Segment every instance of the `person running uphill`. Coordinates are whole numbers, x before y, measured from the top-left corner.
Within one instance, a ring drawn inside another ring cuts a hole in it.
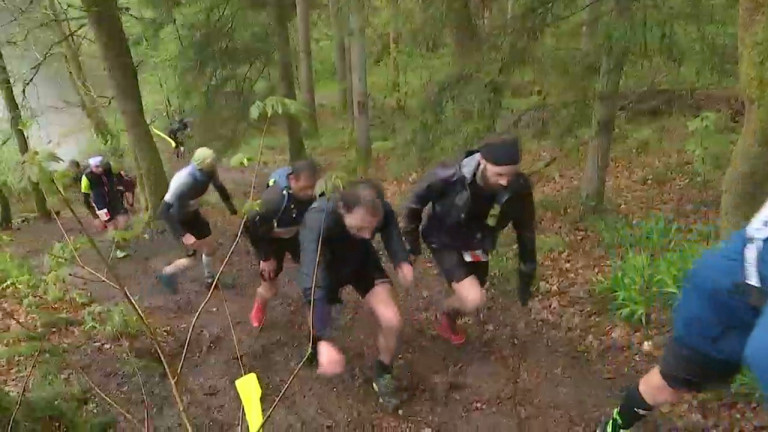
[[[123,203],[122,195],[119,190],[118,176],[114,174],[110,165],[102,156],[94,156],[88,160],[89,167],[79,180],[84,204],[95,221],[99,221],[99,228],[108,227],[113,230],[123,230],[127,227],[129,220],[128,212]],[[116,258],[123,258],[129,255],[116,241],[115,254]]]
[[[189,165],[177,172],[172,178],[167,192],[160,207],[160,216],[166,221],[172,234],[187,247],[202,252],[202,262],[206,287],[210,287],[215,277],[212,265],[212,257],[216,251],[216,242],[211,236],[212,232],[209,223],[199,210],[198,201],[212,184],[232,216],[236,215],[237,211],[226,188],[219,179],[216,167],[216,155],[210,148],[202,147],[196,150]],[[158,277],[163,287],[171,293],[177,293],[177,275],[191,266],[194,261],[193,256],[186,256],[165,267]]]
[[[318,165],[313,160],[304,160],[295,163],[291,166],[278,169],[270,177],[268,187],[262,196],[259,207],[248,215],[245,228],[252,246],[259,261],[261,281],[250,317],[250,321],[254,327],[262,326],[266,316],[266,310],[269,300],[277,294],[277,279],[282,271],[286,253],[290,254],[294,262],[299,262],[300,252],[298,230],[305,214],[315,199],[314,189],[320,173]]]
[[[190,125],[188,119],[180,118],[171,124],[168,130],[167,135],[172,141],[173,154],[178,159],[183,159],[185,152],[186,135],[190,132]]]
[[[418,256],[421,252],[420,230],[424,208],[431,204],[432,210],[421,231],[421,236],[429,248],[436,263],[454,291],[454,295],[445,301],[443,311],[439,317],[437,329],[440,335],[456,345],[463,344],[466,335],[457,327],[457,317],[474,312],[484,304],[486,299],[485,287],[489,271],[488,254],[495,249],[499,233],[511,222],[516,231],[520,258],[518,294],[522,306],[529,301],[536,267],[535,216],[532,187],[528,177],[519,171],[520,153],[518,139],[509,136],[484,140],[479,150],[469,151],[458,165],[442,165],[424,177],[407,203],[404,218],[404,234],[412,254]]]
[[[598,428],[598,432],[615,432],[628,430],[643,419],[655,408],[675,402],[685,393],[705,391],[730,382],[739,372],[743,365],[748,366],[758,379],[763,394],[768,394],[768,316],[765,306],[768,295],[768,248],[763,246],[768,236],[768,201],[745,228],[734,233],[727,240],[708,250],[696,261],[684,280],[680,297],[674,311],[672,338],[667,343],[659,364],[625,392],[622,402],[613,412],[611,417]]]
[[[351,184],[338,194],[319,198],[306,214],[300,232],[301,259],[298,283],[308,304],[314,298],[312,321],[317,342],[316,347],[319,374],[330,375],[341,373],[344,368],[344,356],[330,339],[331,306],[340,303],[340,289],[350,284],[373,312],[379,324],[378,344],[379,356],[375,363],[375,375],[373,386],[382,403],[393,409],[399,402],[393,376],[393,362],[402,325],[401,315],[393,298],[392,285],[372,243],[375,234],[379,233],[400,280],[405,286],[413,283],[413,269],[393,210],[384,197],[381,187],[370,181],[361,180]]]

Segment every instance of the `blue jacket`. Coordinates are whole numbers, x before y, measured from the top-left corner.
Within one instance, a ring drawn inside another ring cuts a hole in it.
[[[684,282],[681,296],[675,310],[673,336],[677,342],[715,358],[736,363],[742,363],[747,340],[755,327],[762,310],[749,303],[747,298],[735,288],[744,283],[744,248],[746,244],[745,230],[740,230],[719,245],[706,251],[690,270]],[[758,258],[758,264],[761,280],[768,280],[768,248],[764,248]],[[764,333],[761,338],[768,340],[768,333]],[[768,356],[763,362],[768,366]]]

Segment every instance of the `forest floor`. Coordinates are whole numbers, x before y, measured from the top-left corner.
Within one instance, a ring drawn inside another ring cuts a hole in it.
[[[663,347],[664,336],[617,324],[604,300],[594,295],[594,278],[608,270],[609,256],[599,247],[599,233],[587,222],[578,219],[577,206],[579,169],[567,168],[562,156],[555,164],[535,176],[540,238],[555,246],[540,246],[540,281],[537,294],[527,309],[518,305],[513,288],[493,277],[486,309],[467,320],[468,340],[461,348],[452,346],[435,335],[433,315],[447,288],[428,258],[419,260],[415,287],[396,289],[405,325],[394,373],[408,398],[397,413],[388,413],[379,406],[371,386],[372,362],[376,358],[374,319],[351,289],[347,291],[337,340],[347,356],[347,371],[334,379],[319,378],[309,366],[300,371],[275,410],[266,430],[348,430],[371,429],[427,431],[477,430],[542,431],[563,430],[590,431],[617,404],[622,390],[652,365]],[[180,382],[194,430],[236,430],[241,406],[233,383],[241,374],[223,299],[228,308],[246,372],[257,372],[264,392],[262,401],[266,411],[285,384],[306,349],[308,331],[302,302],[292,278],[296,266],[289,266],[281,279],[281,292],[271,305],[265,328],[258,333],[249,325],[248,316],[259,280],[257,264],[244,238],[236,247],[224,274],[235,286],[213,296],[195,327]],[[685,161],[671,150],[668,155],[619,159],[611,166],[608,188],[612,211],[633,218],[657,211],[673,215],[682,224],[717,220],[719,189],[699,187],[686,180]],[[156,284],[155,275],[181,252],[179,246],[167,236],[137,239],[132,245],[135,255],[114,263],[117,271],[159,331],[174,369],[179,361],[191,320],[206,294],[198,267],[183,277],[178,296],[165,295]],[[645,430],[755,430],[768,425],[768,420],[753,403],[726,398],[692,398],[646,422]],[[119,360],[123,341],[81,340],[76,360],[96,384],[137,418],[143,418],[143,398],[134,371]],[[142,336],[127,342],[135,357],[144,362],[141,368],[155,430],[180,430],[179,418],[159,362]],[[63,238],[56,223],[33,222],[12,233],[12,249],[29,257],[44,253],[52,242]],[[239,220],[227,215],[216,199],[209,199],[204,209],[221,244],[219,259],[223,258],[238,233]],[[248,196],[253,168],[223,168],[224,180],[240,203]],[[106,286],[74,278],[73,283],[90,290],[100,302],[117,302],[121,296]],[[395,203],[410,188],[410,181],[385,183]],[[527,152],[530,161],[548,160],[556,151],[540,149]],[[74,219],[63,217],[64,226],[72,235],[78,231]],[[95,257],[86,254],[84,260],[95,265]]]

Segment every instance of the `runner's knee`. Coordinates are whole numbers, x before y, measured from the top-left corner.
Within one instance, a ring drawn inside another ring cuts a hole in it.
[[[211,256],[215,255],[218,249],[218,245],[216,241],[211,237],[201,240],[203,243],[200,248],[205,255]]]
[[[381,309],[378,314],[379,318],[380,324],[383,328],[393,331],[399,331],[402,327],[402,319],[399,311],[397,307],[393,304]]]
[[[402,327],[402,318],[398,308],[391,294],[391,286],[388,284],[378,284],[371,293],[376,297],[367,299],[382,328],[391,331],[399,331]]]
[[[467,311],[473,311],[483,306],[486,301],[486,292],[480,285],[478,281],[475,277],[471,277],[453,285],[457,295],[461,300]]]

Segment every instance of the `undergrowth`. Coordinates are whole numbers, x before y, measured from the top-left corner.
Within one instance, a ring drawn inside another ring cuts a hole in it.
[[[619,319],[646,328],[651,325],[654,318],[661,318],[675,303],[683,277],[704,248],[715,239],[716,229],[712,226],[683,227],[670,217],[655,213],[646,219],[632,222],[622,218],[602,218],[594,223],[596,230],[601,234],[603,248],[612,256],[611,269],[608,275],[598,277],[596,289],[598,293],[612,297],[612,308]]]
[[[84,431],[114,430],[115,420],[113,416],[105,416],[90,398],[73,373],[67,370],[71,347],[76,346],[80,338],[94,339],[136,335],[140,329],[138,318],[125,305],[102,305],[94,304],[88,291],[72,287],[71,271],[75,253],[87,243],[83,237],[73,239],[74,252],[67,242],[55,242],[46,253],[42,263],[36,263],[7,251],[0,252],[0,279],[5,281],[0,287],[0,306],[18,322],[0,336],[0,367],[12,373],[13,378],[0,391],[0,418],[9,419],[18,399],[23,376],[31,365],[33,356],[39,356],[14,423],[14,430],[45,431],[51,430]]]

